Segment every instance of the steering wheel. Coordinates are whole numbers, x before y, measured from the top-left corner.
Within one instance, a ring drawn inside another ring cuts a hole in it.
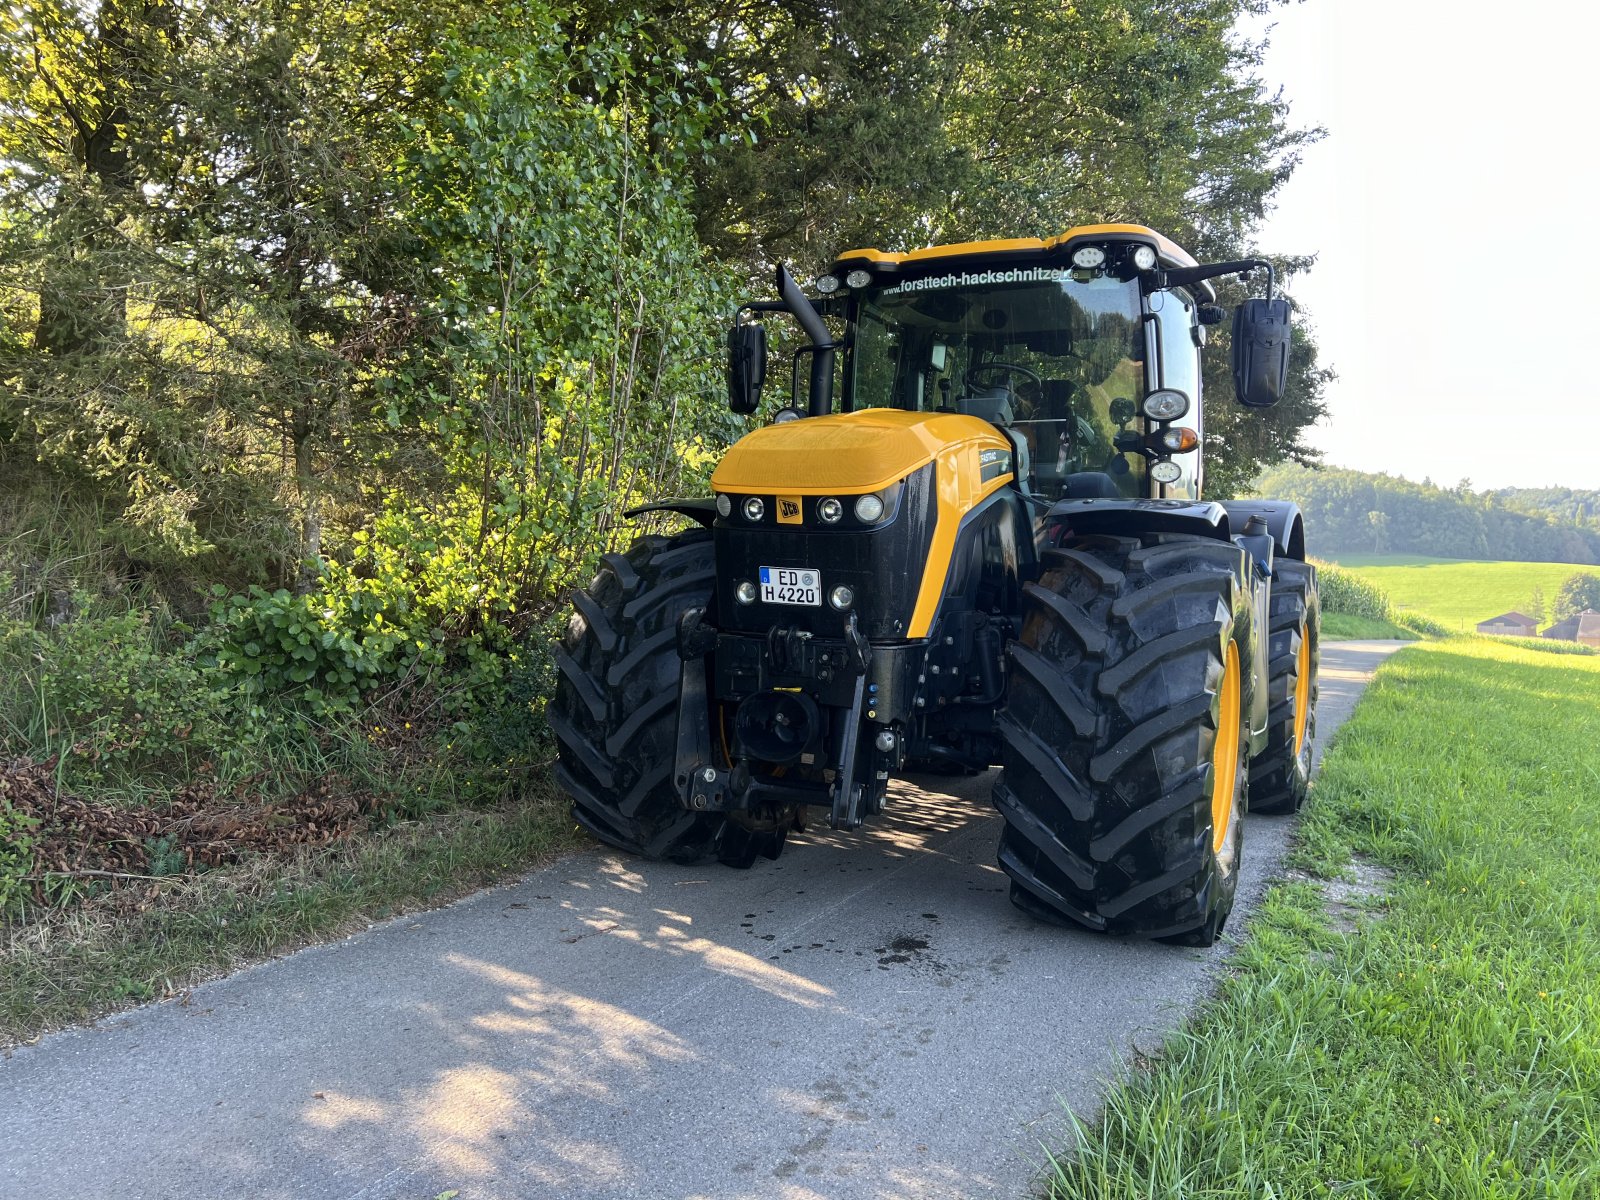
[[[1029,368],[1017,364],[1001,361],[991,361],[970,367],[965,373],[963,379],[964,384],[968,389],[981,390],[986,386],[983,379],[987,376],[998,372],[1002,374],[1001,384],[1009,386],[1009,380],[1012,375],[1021,376],[1023,380],[1037,390],[1043,390],[1043,380],[1041,376]]]

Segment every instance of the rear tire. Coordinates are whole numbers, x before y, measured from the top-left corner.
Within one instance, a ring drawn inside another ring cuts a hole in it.
[[[1023,911],[1096,929],[1212,944],[1232,909],[1241,851],[1254,645],[1244,552],[1233,543],[1170,535],[1082,538],[1045,553],[1046,572],[1037,584],[1027,584],[1022,635],[1010,646],[1005,710],[1000,715],[1003,772],[993,797],[1006,821],[998,861],[1013,880],[1012,899]]]
[[[1267,745],[1251,765],[1249,808],[1252,813],[1283,814],[1299,811],[1307,798],[1312,770],[1320,651],[1320,608],[1314,567],[1298,560],[1280,559],[1275,561],[1270,613],[1267,679],[1269,711]]]
[[[710,604],[714,572],[711,532],[696,528],[672,537],[648,536],[637,540],[625,554],[605,554],[590,587],[573,595],[575,611],[554,656],[560,674],[547,717],[558,742],[557,780],[573,801],[573,818],[605,843],[646,857],[691,862],[713,849],[725,818],[683,809],[673,783],[682,664],[677,652],[676,624],[684,611]]]

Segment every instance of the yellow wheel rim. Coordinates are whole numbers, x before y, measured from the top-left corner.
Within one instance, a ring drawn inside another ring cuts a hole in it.
[[[1300,645],[1297,657],[1294,717],[1294,734],[1293,747],[1294,757],[1298,758],[1303,746],[1308,723],[1310,707],[1311,659],[1308,625],[1302,625],[1300,632]]]
[[[1213,756],[1213,792],[1211,797],[1214,853],[1220,854],[1227,840],[1232,822],[1241,730],[1240,709],[1240,661],[1236,643],[1230,640],[1226,649],[1223,677],[1220,692],[1220,710]]]

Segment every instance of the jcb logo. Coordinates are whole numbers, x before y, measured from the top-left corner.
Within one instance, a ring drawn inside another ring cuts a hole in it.
[[[780,523],[788,523],[793,524],[802,522],[802,511],[800,498],[779,496],[777,500],[777,518]]]

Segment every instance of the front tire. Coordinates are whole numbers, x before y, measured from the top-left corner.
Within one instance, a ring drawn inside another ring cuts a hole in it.
[[[1012,902],[1033,915],[1113,932],[1130,932],[1209,946],[1220,934],[1233,904],[1241,856],[1254,645],[1244,552],[1233,543],[1172,535],[1081,538],[1044,554],[1047,570],[1038,583],[1027,585],[1022,635],[1010,646],[1006,704],[1000,718],[1003,773],[993,797],[1005,820],[998,861],[1012,879]]]
[[[711,532],[696,528],[673,537],[647,536],[636,540],[625,554],[605,553],[590,588],[573,594],[575,612],[554,656],[560,674],[547,717],[558,744],[557,781],[573,800],[572,817],[603,842],[645,857],[691,862],[713,849],[725,818],[683,809],[673,783],[682,664],[677,652],[676,623],[685,610],[710,604],[714,574]]]

